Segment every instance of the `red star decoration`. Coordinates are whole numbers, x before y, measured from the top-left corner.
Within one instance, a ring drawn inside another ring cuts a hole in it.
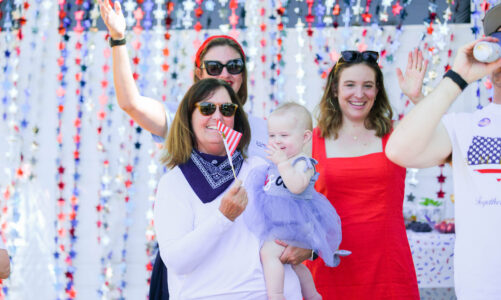
[[[338,15],[340,14],[340,8],[339,4],[336,4],[333,10],[333,15],[337,16]]]
[[[141,7],[139,7],[134,11],[133,15],[134,13],[134,18],[139,21],[142,19],[143,19],[144,15],[143,11],[142,11]]]
[[[75,292],[74,287],[73,287],[68,291],[66,292],[71,299],[74,299],[76,296],[76,290]]]
[[[104,111],[100,111],[98,114],[98,119],[100,120],[104,120],[106,117],[106,113]],[[101,133],[101,129],[102,130],[100,126],[98,129],[98,133]]]
[[[234,10],[238,8],[238,2],[235,0],[231,0],[229,6],[230,9]]]
[[[125,167],[127,172],[130,173],[133,171],[133,166],[129,164],[130,165],[128,165]]]
[[[441,190],[437,192],[437,197],[440,198],[444,198],[445,196],[445,192]]]
[[[196,18],[200,18],[202,16],[203,12],[203,11],[200,7],[194,10]]]
[[[128,188],[132,185],[132,182],[129,178],[128,180],[124,182],[124,183],[127,189]]]
[[[199,21],[194,25],[194,30],[195,28],[196,32],[200,32],[200,31],[202,28],[202,26],[200,22]]]
[[[440,174],[440,176],[437,176],[438,182],[440,183],[444,183],[446,178],[443,174]]]
[[[229,21],[231,25],[236,26],[238,23],[239,18],[236,14],[232,14],[229,18]]]
[[[311,24],[312,23],[314,22],[314,16],[312,14],[308,14],[305,18],[305,20],[306,22]]]
[[[397,2],[396,4],[392,6],[392,11],[395,16],[399,14],[400,14],[400,13],[403,8],[400,4],[400,2]]]
[[[366,12],[367,13],[362,14],[362,18],[364,22],[369,23],[371,20],[372,15],[370,13]]]
[[[427,29],[427,32],[430,36],[433,32],[433,27],[431,22],[430,25]]]
[[[63,190],[65,185],[64,182],[63,183],[62,181],[58,183],[58,188],[61,190]]]
[[[490,4],[485,0],[481,3],[481,5],[480,6],[484,12],[488,10],[490,6]]]
[[[73,280],[73,274],[70,272],[66,272],[65,275],[65,277],[70,279]]]

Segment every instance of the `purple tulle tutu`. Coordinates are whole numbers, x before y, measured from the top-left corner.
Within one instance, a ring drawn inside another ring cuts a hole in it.
[[[293,194],[286,189],[275,166],[266,165],[253,169],[246,180],[245,185],[248,195],[249,203],[243,215],[245,221],[250,230],[262,240],[266,241],[277,239],[282,240],[293,246],[315,250],[328,266],[335,266],[334,255],[340,244],[342,236],[340,219],[334,208],[324,196],[314,190],[314,183],[319,174],[316,174],[305,191],[299,195]],[[267,183],[268,191],[263,188]]]

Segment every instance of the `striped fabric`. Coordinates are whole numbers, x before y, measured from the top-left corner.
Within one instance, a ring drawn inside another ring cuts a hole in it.
[[[228,156],[231,158],[237,147],[240,140],[243,134],[239,132],[230,128],[223,123],[219,120],[217,122],[217,127],[218,131],[222,134],[223,140]]]

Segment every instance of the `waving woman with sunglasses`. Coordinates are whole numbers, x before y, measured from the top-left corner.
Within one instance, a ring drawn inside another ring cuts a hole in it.
[[[125,32],[126,26],[120,3],[116,0],[113,8],[107,0],[98,0],[100,7],[101,16],[110,33],[110,43],[112,47],[113,67],[113,78],[118,104],[134,121],[157,137],[157,141],[163,141],[169,132],[170,116],[162,103],[153,99],[140,95],[134,81],[125,44]],[[236,93],[242,107],[247,100],[247,74],[245,60],[245,55],[242,48],[238,42],[229,36],[212,36],[203,43],[196,53],[194,72],[194,82],[207,78],[215,78],[220,79],[228,83]],[[248,149],[249,156],[257,155],[266,158],[267,130],[266,121],[249,115],[248,117],[252,135]],[[169,299],[169,294],[167,288],[167,272],[158,254],[154,267],[150,288],[150,299]],[[288,246],[281,257],[282,263],[297,264],[302,262],[311,256],[311,250]],[[208,113],[215,109],[210,104],[200,104],[199,108],[201,113]],[[220,111],[224,114],[225,107],[219,107]]]
[[[318,161],[317,169],[320,175],[316,184],[317,190],[328,198],[336,209],[341,219],[343,236],[340,248],[353,251],[337,268],[329,268],[319,259],[307,263],[313,275],[317,289],[324,299],[419,299],[416,275],[406,234],[403,217],[403,208],[405,169],[389,161],[385,154],[386,143],[392,130],[392,110],[385,90],[382,72],[378,65],[378,53],[371,51],[344,51],[330,72],[325,90],[319,106],[318,126],[313,133],[313,158]],[[427,64],[419,51],[415,50],[409,56],[405,79],[401,71],[397,69],[400,86],[404,93],[414,101],[421,97],[421,88]]]
[[[167,112],[163,104],[159,101],[140,95],[135,83],[130,65],[130,61],[127,51],[125,37],[126,24],[120,3],[116,0],[113,7],[106,0],[98,0],[102,19],[109,30],[113,61],[113,77],[118,105],[140,126],[153,134],[158,142],[163,142],[168,132],[168,127],[171,122],[171,113]],[[217,78],[225,81],[232,87],[239,97],[242,106],[247,102],[247,72],[245,62],[245,55],[239,43],[230,36],[211,36],[201,45],[196,54],[193,82],[206,78]],[[267,141],[266,122],[262,119],[249,116],[249,121],[251,125],[252,139],[249,148],[249,155],[266,156],[265,149]]]

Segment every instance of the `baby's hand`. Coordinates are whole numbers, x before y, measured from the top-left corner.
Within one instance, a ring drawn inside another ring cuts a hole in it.
[[[281,150],[280,147],[275,144],[268,144],[267,149],[265,150],[268,155],[267,158],[272,161],[276,166],[280,163],[287,161],[287,156],[285,152],[286,151]]]

